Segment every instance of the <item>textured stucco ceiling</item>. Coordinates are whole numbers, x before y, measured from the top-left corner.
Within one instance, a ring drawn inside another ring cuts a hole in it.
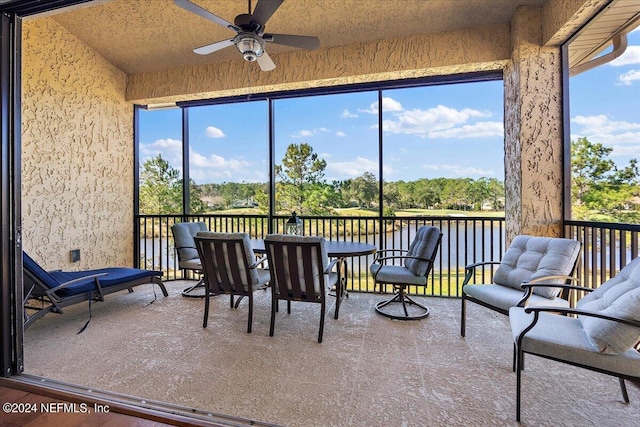
[[[233,46],[203,57],[192,52],[194,48],[234,36],[234,32],[176,6],[172,0],[113,0],[101,1],[54,15],[55,20],[113,64],[128,74],[160,71],[165,69],[242,59]],[[365,43],[382,39],[389,39],[427,33],[438,33],[509,22],[518,6],[541,6],[545,0],[286,0],[267,23],[266,30],[271,33],[311,35],[320,38],[320,48]],[[247,0],[192,0],[198,5],[232,23],[236,15],[247,12],[248,4]],[[270,55],[288,52],[294,49],[269,43],[266,48]]]

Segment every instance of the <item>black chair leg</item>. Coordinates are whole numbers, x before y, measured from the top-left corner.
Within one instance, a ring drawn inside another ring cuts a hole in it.
[[[209,309],[210,299],[208,293],[205,297],[205,306],[203,324],[203,328],[206,328],[207,326]]]
[[[278,302],[274,295],[272,298],[271,316],[270,323],[270,332],[269,334],[272,338],[274,334],[275,316],[278,306]]]
[[[463,293],[461,300],[461,336],[465,338],[466,328],[466,300]]]
[[[623,396],[625,403],[629,403],[629,397],[627,391],[626,385],[624,379],[621,377],[619,377],[619,380]]]
[[[318,343],[322,342],[323,335],[323,331],[325,316],[325,306],[324,301],[321,305],[321,312],[320,323],[318,339]]]
[[[253,307],[253,301],[251,296],[249,296],[249,301],[248,318],[248,322],[247,333],[251,333],[252,331],[252,327]],[[241,299],[241,297],[238,301],[238,304]]]
[[[522,359],[522,355],[519,349],[516,352],[516,419],[519,423],[521,419],[521,378],[522,370],[520,366]]]

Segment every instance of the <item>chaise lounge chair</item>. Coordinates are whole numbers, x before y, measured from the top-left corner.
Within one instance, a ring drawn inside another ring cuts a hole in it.
[[[25,329],[35,321],[50,312],[62,314],[65,307],[89,300],[89,319],[85,325],[79,333],[85,329],[91,319],[91,301],[96,300],[103,301],[105,295],[127,289],[132,292],[134,286],[153,283],[159,286],[164,296],[169,296],[161,278],[163,272],[121,267],[115,267],[83,271],[55,271],[47,272],[30,257],[27,253],[23,251],[24,291],[24,325]],[[38,305],[28,305],[36,301]]]

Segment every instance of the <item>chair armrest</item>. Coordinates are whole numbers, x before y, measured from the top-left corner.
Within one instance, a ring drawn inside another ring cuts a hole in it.
[[[324,274],[329,274],[333,268],[340,260],[340,258],[334,258],[333,261],[332,259],[324,272]]]
[[[494,265],[501,264],[501,262],[499,261],[486,261],[484,262],[480,262],[467,265],[465,267],[466,270],[473,269],[474,269],[480,266],[489,265]]]
[[[384,261],[394,259],[415,259],[424,261],[428,262],[430,261],[428,258],[420,257],[405,255],[397,255],[393,256],[390,256],[377,258],[374,262],[377,261]]]
[[[579,282],[580,279],[571,276],[557,275],[552,276],[547,276],[523,282],[521,286],[524,290],[523,297],[518,302],[516,306],[523,308],[526,302],[533,292],[533,288],[537,287],[544,288],[544,287],[551,288],[558,288],[565,289],[569,291],[576,290],[588,292],[592,292],[594,289],[576,285],[566,284],[539,283],[538,280],[546,280],[560,278],[570,281],[574,281]]]
[[[257,260],[253,264],[249,266],[250,269],[254,269],[256,268],[267,260],[267,256],[265,256]]]
[[[378,260],[382,258],[384,254],[389,253],[394,253],[398,252],[403,253],[408,253],[409,251],[405,249],[387,249],[383,250],[377,251],[374,257],[373,261],[374,263]]]
[[[564,275],[550,275],[548,276],[540,277],[532,280],[526,281],[521,284],[522,287],[533,287],[531,286],[540,287],[544,286],[549,287],[562,287],[564,284],[539,283],[546,280],[564,279],[566,281],[572,281],[579,282],[580,279],[572,276]],[[593,290],[593,289],[580,286],[577,288],[581,288]],[[572,286],[571,284],[566,286]]]
[[[481,266],[490,265],[498,265],[502,263],[498,261],[484,261],[486,262],[481,262],[470,264],[465,266],[466,274],[465,272],[465,276],[462,286],[467,285],[474,273],[476,268]]]
[[[617,322],[640,328],[640,321],[637,321],[604,314],[588,310],[584,310],[573,308],[552,307],[546,306],[536,306],[534,307],[528,307],[524,308],[526,313],[532,313],[536,314],[542,312],[549,312],[565,314],[574,314],[598,318]]]

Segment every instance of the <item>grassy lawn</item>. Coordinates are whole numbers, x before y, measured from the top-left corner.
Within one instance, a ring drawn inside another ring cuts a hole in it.
[[[503,218],[504,216],[504,211],[466,211],[439,209],[404,209],[395,211],[395,216],[399,217],[414,216],[449,216],[462,217],[477,216]],[[372,217],[377,216],[378,211],[374,209],[350,208],[340,208],[334,210],[338,215],[345,216],[355,216]]]

